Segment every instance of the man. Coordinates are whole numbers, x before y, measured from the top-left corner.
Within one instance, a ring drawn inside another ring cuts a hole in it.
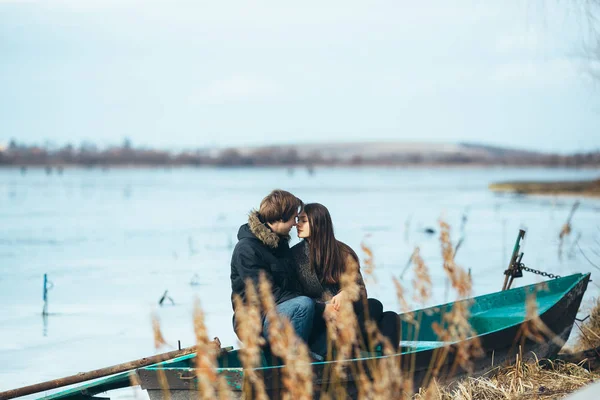
[[[263,272],[272,285],[272,292],[278,313],[288,317],[298,336],[307,342],[311,332],[314,313],[314,302],[311,298],[299,295],[295,288],[294,272],[291,268],[291,257],[289,245],[289,232],[296,225],[297,217],[303,206],[302,201],[287,191],[279,190],[274,190],[262,200],[258,211],[254,210],[249,214],[248,223],[241,226],[238,232],[238,242],[234,249],[231,262],[232,304],[234,295],[238,293],[245,301],[245,282],[249,277],[258,288],[259,274]],[[263,317],[263,335],[267,338],[267,330],[266,319]],[[236,330],[235,313],[234,307],[234,330]]]

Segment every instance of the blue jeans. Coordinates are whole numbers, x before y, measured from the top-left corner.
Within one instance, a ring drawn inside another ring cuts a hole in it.
[[[283,302],[276,306],[277,313],[288,318],[297,335],[307,343],[312,330],[314,314],[314,300],[305,296],[299,296]],[[268,339],[268,319],[265,318],[263,325],[263,335]]]
[[[309,350],[323,357],[327,357],[328,341],[327,333],[328,332],[324,331],[316,333],[311,337],[311,341],[309,344]]]

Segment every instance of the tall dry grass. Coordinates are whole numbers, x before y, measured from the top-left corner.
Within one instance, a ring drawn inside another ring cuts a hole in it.
[[[162,333],[160,326],[160,322],[158,317],[154,312],[152,315],[152,325],[154,341],[155,350],[157,351],[163,346],[168,345]],[[171,399],[168,382],[165,374],[162,368],[159,368],[157,374],[158,379],[162,392],[164,400],[169,400]]]
[[[200,397],[201,400],[207,400],[216,398],[216,394],[221,390],[216,372],[217,364],[217,356],[218,350],[211,340],[209,339],[204,319],[204,313],[200,305],[199,299],[195,301],[193,314],[194,330],[196,341],[196,355],[195,359],[196,375]],[[229,390],[221,394],[226,397],[229,392]]]
[[[262,335],[262,320],[260,302],[257,291],[251,279],[246,282],[246,301],[244,302],[240,296],[236,294],[233,299],[236,312],[236,318],[238,326],[237,334],[242,344],[239,353],[239,357],[245,371],[244,376],[244,394],[249,398],[254,398],[260,400],[268,399],[264,382],[261,377],[257,374],[256,369],[261,366],[261,348],[266,342]]]
[[[600,347],[600,298],[595,300],[595,304],[592,308],[588,319],[577,325],[580,329],[578,339],[574,347],[576,351],[583,351],[588,349],[592,349]]]
[[[363,252],[365,256],[363,260],[362,270],[364,274],[374,282],[376,283],[377,281],[375,274],[375,266],[374,255],[373,251],[369,245],[363,240],[360,245]]]
[[[564,225],[563,225],[559,234],[559,238],[558,255],[559,260],[562,259],[563,247],[565,241],[567,237],[571,234],[572,230],[572,226],[571,222],[575,212],[580,204],[577,200],[573,205],[570,211],[568,218]]]
[[[420,254],[420,248],[416,247],[412,256],[412,261],[415,267],[414,279],[412,281],[415,292],[413,297],[414,301],[422,305],[426,303],[430,299],[432,292],[432,283],[428,268]]]
[[[580,365],[569,363],[553,363],[525,362],[517,360],[513,365],[498,367],[485,376],[481,377],[467,377],[447,385],[441,385],[437,382],[425,390],[421,390],[413,396],[415,400],[493,400],[504,399],[508,400],[517,399],[562,399],[577,390],[591,383],[600,379],[600,373],[588,371]]]
[[[327,370],[325,375],[333,382],[325,393],[336,398],[342,398],[347,396],[342,383],[347,377],[347,372],[346,368],[348,361],[356,356],[359,344],[362,342],[357,317],[354,310],[353,302],[359,300],[360,294],[358,268],[348,268],[342,274],[340,280],[341,291],[344,292],[344,301],[340,305],[339,310],[335,313],[325,314],[328,343],[328,359],[335,361]],[[366,386],[362,388],[366,390],[369,383],[360,372],[361,380]],[[354,371],[355,376],[358,371]]]
[[[413,375],[415,371],[415,356],[395,354],[394,347],[381,333],[374,321],[367,321],[362,332],[352,304],[360,298],[359,269],[349,268],[341,275],[341,289],[345,297],[337,313],[327,315],[326,322],[328,341],[328,362],[321,378],[326,383],[321,387],[313,387],[313,373],[307,345],[296,335],[290,321],[276,313],[270,282],[261,275],[257,288],[252,281],[246,281],[246,301],[234,296],[238,328],[237,332],[242,344],[239,354],[244,370],[244,399],[269,399],[263,378],[255,369],[263,364],[262,351],[267,343],[271,351],[285,365],[281,370],[283,387],[277,397],[286,400],[312,399],[314,395],[321,399],[344,399],[351,396],[361,399],[438,399],[557,398],[599,377],[576,365],[527,363],[519,359],[512,365],[497,368],[484,377],[467,377],[450,385],[443,384],[459,370],[471,371],[474,360],[483,354],[476,332],[470,324],[470,302],[457,302],[443,313],[442,319],[429,326],[446,346],[436,350],[423,384],[418,388],[413,388]],[[230,398],[231,393],[226,382],[218,376],[216,354],[210,347],[201,309],[198,304],[194,312],[194,324],[198,351],[196,365],[200,398]],[[447,276],[449,284],[457,299],[468,298],[472,292],[472,280],[468,273],[456,263],[450,225],[440,219],[440,245],[443,261],[442,267]],[[417,247],[410,258],[414,267],[412,284],[414,291],[412,301],[421,306],[427,303],[433,289],[429,270]],[[515,346],[522,345],[525,340],[546,341],[555,337],[539,318],[535,296],[527,299],[527,323],[523,324]],[[392,276],[406,332],[403,337],[417,341],[421,327],[421,313],[412,312],[401,281]],[[363,242],[361,246],[365,255],[366,272],[372,274],[375,269],[373,250]],[[371,358],[361,363],[348,361],[364,356],[364,350],[373,351],[378,345],[385,357]],[[600,342],[600,305],[592,311],[598,316],[593,320],[599,325],[587,327]],[[159,347],[166,343],[158,324],[153,322],[155,341]],[[268,320],[268,342],[262,335],[262,315]],[[352,392],[346,381],[351,378],[356,384],[356,392]]]
[[[455,352],[454,362],[448,374],[454,375],[458,367],[471,372],[473,358],[483,356],[481,344],[476,332],[469,322],[470,314],[470,302],[455,302],[451,309],[445,313],[441,323],[434,322],[432,328],[440,340],[447,343],[455,343],[453,347],[446,346],[445,352]],[[455,263],[455,253],[451,238],[451,228],[449,224],[440,218],[439,222],[440,230],[440,240],[443,262],[443,268],[446,273],[452,288],[456,291],[457,298],[463,299],[471,295],[472,283],[470,275],[460,266]],[[432,371],[432,376],[438,379],[442,362],[438,361]],[[443,353],[442,358],[448,355]]]
[[[268,339],[271,351],[276,356],[282,359],[285,366],[282,372],[282,379],[285,389],[282,395],[282,400],[304,400],[311,399],[313,390],[312,385],[312,371],[311,360],[308,353],[308,348],[305,342],[297,336],[292,325],[288,319],[277,313],[270,282],[261,273],[259,287],[260,301],[268,322]]]

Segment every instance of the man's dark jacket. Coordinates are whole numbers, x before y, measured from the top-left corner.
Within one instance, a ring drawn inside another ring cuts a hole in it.
[[[241,226],[238,233],[238,242],[234,249],[231,262],[232,307],[234,294],[238,294],[245,302],[245,280],[250,278],[258,290],[259,275],[262,270],[271,284],[275,303],[278,304],[298,296],[297,284],[289,246],[289,236],[282,237],[273,232],[267,225],[261,222],[256,211],[252,211],[249,216],[248,223]]]

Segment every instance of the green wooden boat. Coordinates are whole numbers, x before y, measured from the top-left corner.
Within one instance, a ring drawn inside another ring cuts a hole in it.
[[[575,274],[541,283],[485,295],[462,301],[467,303],[470,309],[470,323],[477,334],[460,343],[480,340],[484,356],[473,360],[473,374],[481,374],[495,365],[513,361],[518,352],[526,359],[534,356],[540,359],[554,357],[568,339],[583,296],[589,282],[590,274]],[[48,399],[74,399],[89,398],[101,393],[131,385],[130,374],[136,373],[142,389],[146,390],[152,400],[163,399],[165,394],[159,383],[158,374],[161,369],[167,378],[169,395],[173,400],[198,398],[197,381],[194,366],[194,353],[154,365],[123,373],[44,397]],[[431,360],[440,349],[457,347],[458,343],[439,341],[431,327],[434,322],[441,323],[443,316],[460,302],[454,302],[424,309],[401,315],[402,325],[402,335],[399,352],[391,357],[411,359],[414,383],[416,388],[422,383],[430,367]],[[529,294],[536,294],[539,318],[554,334],[543,342],[520,338],[521,329],[527,320],[526,303]],[[244,372],[238,356],[238,349],[220,354],[218,373],[225,376],[234,394],[241,397]],[[262,375],[270,395],[277,397],[282,388],[281,371],[286,367],[263,356],[263,366],[257,370]],[[323,373],[333,362],[313,362],[315,397],[329,383]],[[357,389],[355,379],[350,372],[344,386],[351,397],[356,397]],[[347,364],[364,363],[384,355],[366,353],[364,358],[349,360]],[[444,360],[444,368],[449,370],[454,361],[454,351]],[[411,320],[421,321],[417,335]],[[454,376],[467,373],[459,367]]]

